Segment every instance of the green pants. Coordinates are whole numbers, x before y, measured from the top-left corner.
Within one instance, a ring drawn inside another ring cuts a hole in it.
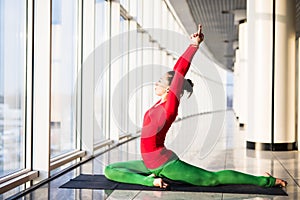
[[[119,182],[125,183],[138,184],[148,186],[153,186],[154,177],[148,175],[154,174],[158,177],[165,177],[172,180],[179,181],[199,186],[214,186],[222,184],[250,184],[267,187],[271,187],[275,185],[276,180],[274,177],[256,176],[251,175],[231,170],[225,170],[214,172],[208,171],[194,166],[184,162],[179,159],[176,159],[154,170],[147,169],[142,160],[138,160],[132,161],[115,163],[108,165],[105,169],[105,175],[108,179]]]

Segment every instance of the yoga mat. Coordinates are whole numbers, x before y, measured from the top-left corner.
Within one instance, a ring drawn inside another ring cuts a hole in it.
[[[130,190],[165,191],[174,191],[197,192],[223,193],[251,194],[258,194],[271,195],[284,196],[288,196],[286,192],[279,187],[266,188],[253,185],[224,185],[209,187],[196,186],[188,184],[178,182],[167,179],[163,180],[169,184],[169,187],[166,189],[155,187],[150,187],[141,185],[120,183],[108,180],[104,175],[90,175],[82,174],[77,177],[62,185],[60,188],[79,189],[94,189],[117,190]]]

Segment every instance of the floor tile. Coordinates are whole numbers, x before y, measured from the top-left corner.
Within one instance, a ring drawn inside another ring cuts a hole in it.
[[[113,200],[117,199],[128,200],[134,199],[140,192],[141,191],[125,190],[115,190],[112,194],[108,196],[107,200]]]
[[[154,199],[169,200],[190,200],[194,199],[209,200],[221,200],[222,198],[222,194],[215,193],[211,193],[187,192],[171,192],[163,191],[165,192],[155,191],[143,191],[137,195],[134,199],[135,200],[150,200]]]
[[[278,200],[281,199],[289,199],[289,197],[281,196],[276,197],[276,196],[267,195],[263,195],[247,194],[224,194],[222,200],[273,200],[278,198]]]

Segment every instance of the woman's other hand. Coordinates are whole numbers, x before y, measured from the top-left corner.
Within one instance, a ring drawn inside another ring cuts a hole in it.
[[[202,26],[200,23],[198,26],[198,31],[192,34],[191,33],[190,39],[191,37],[191,44],[197,46],[201,45],[200,44],[204,39],[204,34],[202,32]]]

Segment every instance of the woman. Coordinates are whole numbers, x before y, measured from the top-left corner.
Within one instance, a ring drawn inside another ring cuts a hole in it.
[[[202,33],[202,27],[200,24],[198,32],[191,35],[191,44],[178,60],[174,67],[174,71],[167,72],[156,84],[155,93],[162,98],[145,113],[141,137],[141,150],[142,160],[114,163],[106,167],[105,171],[105,175],[108,179],[124,183],[139,184],[147,186],[153,186],[165,188],[169,185],[163,181],[162,176],[172,180],[179,181],[199,186],[215,186],[221,184],[252,184],[265,187],[280,186],[286,186],[286,182],[280,179],[275,178],[268,174],[265,176],[255,176],[231,170],[226,170],[215,172],[211,172],[191,165],[180,160],[176,154],[164,146],[164,141],[168,130],[176,118],[180,99],[184,91],[192,93],[193,89],[193,83],[188,79],[184,78],[189,68],[192,59],[204,37]]]

